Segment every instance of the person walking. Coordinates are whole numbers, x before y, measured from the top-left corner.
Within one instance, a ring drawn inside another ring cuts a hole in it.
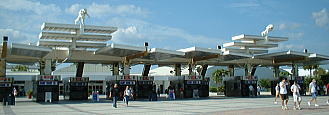
[[[261,96],[260,95],[261,88],[259,84],[257,87],[257,96]]]
[[[316,107],[320,105],[317,104],[317,99],[316,101],[317,97],[317,86],[316,81],[314,78],[311,83],[309,85],[309,92],[311,93],[312,97],[312,98],[309,102],[308,100],[308,105],[311,106],[311,102],[313,102],[314,100],[315,104]]]
[[[289,100],[287,93],[288,92],[287,89],[288,84],[286,80],[288,79],[284,78],[283,78],[281,82],[279,83],[280,91],[280,95],[282,102],[282,108],[283,110],[287,110],[288,108],[287,106],[288,102],[288,98]]]
[[[131,97],[132,93],[131,88],[128,86],[126,86],[126,89],[125,89],[123,97],[124,97],[124,101],[126,104],[126,106],[128,106],[129,98]]]
[[[182,86],[180,89],[180,98],[183,99],[184,97],[184,88]]]
[[[294,83],[291,87],[291,89],[290,87],[292,94],[293,92],[294,107],[293,109],[296,110],[296,109],[301,110],[300,106],[301,100],[302,100],[299,92],[301,89],[299,85],[298,85],[296,81],[294,81]]]
[[[275,88],[275,97],[274,104],[277,104],[277,99],[279,95],[280,87],[279,88],[279,84],[278,82]]]
[[[249,85],[249,96],[253,96],[254,93],[254,89],[252,85]]]
[[[114,86],[111,91],[110,93],[110,97],[114,98],[113,99],[113,107],[116,108],[117,108],[117,102],[119,95],[119,89],[117,84],[114,84]]]
[[[326,87],[327,87],[327,96],[329,96],[329,82]],[[329,105],[329,97],[326,103]]]
[[[175,100],[175,89],[174,91],[175,88],[174,87],[170,85],[168,88],[169,92],[169,99],[171,100]]]
[[[160,97],[160,93],[161,95],[160,88],[157,88],[157,95],[159,99]]]

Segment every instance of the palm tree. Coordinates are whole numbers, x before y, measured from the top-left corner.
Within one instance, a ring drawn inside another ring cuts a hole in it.
[[[285,71],[281,71],[279,74],[279,76],[282,76],[287,77],[291,75],[289,72]]]
[[[320,67],[316,69],[315,69],[313,73],[313,75],[318,76],[326,75],[327,74],[326,70]]]
[[[22,71],[27,72],[28,70],[28,66],[24,65],[18,65],[14,66],[11,70],[11,71],[15,71],[22,72]]]
[[[212,78],[215,82],[215,83],[219,84],[217,83],[222,83],[223,79],[224,76],[229,75],[229,71],[222,69],[218,69],[212,73]]]

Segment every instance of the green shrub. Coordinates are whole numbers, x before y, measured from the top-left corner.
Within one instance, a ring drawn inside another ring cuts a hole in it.
[[[218,92],[225,92],[225,87],[224,86],[220,86],[219,88],[218,86]]]
[[[216,87],[210,87],[209,90],[211,92],[217,92],[218,91]]]

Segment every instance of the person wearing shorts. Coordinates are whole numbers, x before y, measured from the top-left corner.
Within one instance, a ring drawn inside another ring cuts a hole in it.
[[[282,108],[283,110],[287,110],[288,108],[287,106],[288,102],[288,98],[289,100],[287,93],[287,86],[288,84],[286,80],[288,79],[284,78],[283,78],[281,82],[279,83],[280,91],[280,95],[282,102]]]
[[[279,90],[280,92],[279,88],[279,84],[278,82],[275,88],[275,94],[276,92],[275,97],[274,104],[277,104],[277,99],[279,96]]]
[[[315,103],[316,108],[318,106],[319,106],[317,103],[317,99],[316,101],[317,97],[317,88],[316,81],[314,78],[311,83],[309,85],[309,92],[311,93],[312,97],[312,98],[309,102],[308,100],[308,105],[311,106],[311,102],[314,101]]]
[[[294,83],[291,87],[292,88],[290,88],[292,93],[293,93],[294,106],[294,110],[299,109],[297,110],[301,110],[300,105],[301,101],[301,97],[299,92],[301,88],[300,87],[295,80]]]

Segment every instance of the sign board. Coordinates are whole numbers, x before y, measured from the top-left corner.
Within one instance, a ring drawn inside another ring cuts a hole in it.
[[[60,80],[60,76],[58,75],[39,75],[38,77],[37,75],[37,80],[44,81],[59,81]]]
[[[58,85],[58,81],[39,81],[39,85]]]
[[[244,83],[247,84],[257,84],[257,81],[255,80],[245,80]]]
[[[70,80],[70,82],[89,82],[89,77],[71,77]]]
[[[10,82],[13,82],[13,78],[0,77],[0,82],[8,82],[6,83]]]
[[[138,76],[138,81],[154,81],[154,77],[152,76]]]
[[[186,81],[186,84],[201,84],[201,81],[199,80],[190,80]]]
[[[88,83],[86,82],[81,82],[77,81],[79,82],[72,82],[70,83],[72,87],[73,86],[88,86]]]
[[[299,84],[305,83],[304,82],[304,77],[300,76],[296,77],[295,78],[296,82]]]
[[[185,80],[202,80],[202,77],[200,76],[185,76]]]
[[[257,76],[245,76],[244,75],[243,80],[258,80]]]
[[[134,81],[129,81],[123,80],[125,81],[119,81],[119,85],[135,85],[137,83]]]
[[[13,85],[10,83],[0,83],[0,87],[11,87]]]
[[[148,85],[152,85],[153,83],[153,81],[139,81],[138,84]]]
[[[118,76],[117,80],[137,80],[137,76],[127,75],[123,75],[125,76]]]

